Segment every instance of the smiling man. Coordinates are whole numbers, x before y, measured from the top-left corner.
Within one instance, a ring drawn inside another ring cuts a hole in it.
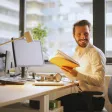
[[[73,36],[78,45],[75,51],[73,58],[79,62],[80,66],[81,67],[79,67],[72,69],[66,66],[62,67],[62,69],[68,77],[72,77],[72,80],[78,80],[79,82],[79,86],[80,90],[85,91],[101,91],[103,92],[104,87],[104,83],[105,67],[106,59],[102,51],[101,50],[90,43],[90,34],[91,24],[86,20],[81,20],[74,24],[73,29]],[[82,97],[80,93],[75,93],[68,95],[61,98],[60,98],[62,102],[62,106],[63,104],[65,108],[64,112],[69,112],[70,110],[71,107],[73,112],[74,112],[79,109],[79,110],[83,109],[82,110],[87,108],[87,106]],[[101,97],[93,97],[94,106],[95,110],[102,110],[102,109],[104,105],[104,98],[100,96]]]

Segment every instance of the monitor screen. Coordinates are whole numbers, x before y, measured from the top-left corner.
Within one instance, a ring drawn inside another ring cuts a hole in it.
[[[13,62],[12,51],[12,45],[13,44],[10,43],[6,44],[2,46],[0,46],[0,54],[4,54],[4,56],[0,57],[0,71],[5,72],[3,71],[7,72],[7,69],[8,71],[11,67],[11,63]],[[9,41],[8,39],[7,41]],[[5,40],[4,39],[4,41],[5,41]],[[5,73],[4,74],[5,76]]]
[[[19,40],[17,40],[13,42],[13,51],[15,55],[14,55],[17,68],[18,67],[25,67],[38,66],[43,65],[44,61],[43,62],[43,57],[42,52],[41,45],[40,41],[35,41],[28,43],[23,39]]]

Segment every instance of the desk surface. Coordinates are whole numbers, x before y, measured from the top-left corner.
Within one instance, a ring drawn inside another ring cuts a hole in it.
[[[71,87],[75,84],[71,83],[70,83],[63,85],[65,86],[33,86],[31,82],[27,83],[24,85],[0,85],[0,107],[15,103],[20,102],[22,101],[31,99],[37,97],[47,94],[51,93],[52,92],[56,92],[54,91],[60,90]]]

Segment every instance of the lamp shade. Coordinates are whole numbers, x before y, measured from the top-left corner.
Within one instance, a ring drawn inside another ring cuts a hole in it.
[[[30,32],[28,31],[29,32],[25,32],[23,37],[25,37],[27,42],[28,42],[28,43],[33,41],[32,37]]]

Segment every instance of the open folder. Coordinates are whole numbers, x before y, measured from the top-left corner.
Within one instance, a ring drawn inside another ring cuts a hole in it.
[[[63,52],[59,50],[58,50],[55,56],[50,57],[49,61],[54,64],[60,67],[66,66],[72,68],[78,67],[79,65],[79,63],[69,56],[67,55]]]

